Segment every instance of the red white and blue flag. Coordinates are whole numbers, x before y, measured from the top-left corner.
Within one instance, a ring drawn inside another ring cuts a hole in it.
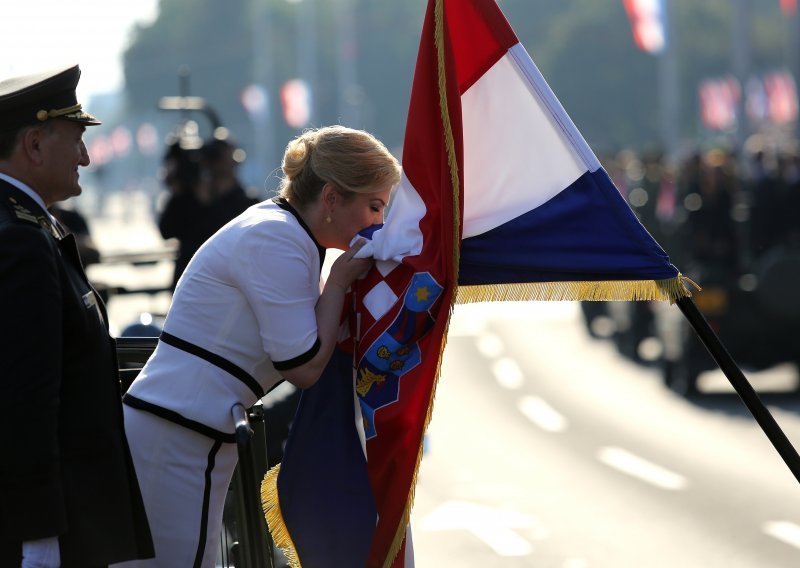
[[[377,258],[375,269],[353,288],[353,304],[332,362],[317,384],[304,392],[280,466],[270,471],[262,485],[262,499],[273,539],[286,552],[292,566],[319,567],[357,566],[405,568],[414,564],[408,528],[425,429],[430,418],[449,317],[454,302],[513,299],[589,300],[674,299],[688,294],[680,274],[633,214],[525,51],[494,0],[429,0],[413,83],[403,151],[403,179],[394,193],[386,222],[362,251]]]
[[[767,100],[767,109],[770,120],[775,124],[790,124],[796,121],[798,116],[798,103],[796,87],[794,79],[790,71],[774,71],[765,75],[763,80],[764,88]]]
[[[734,128],[739,120],[737,112],[741,98],[741,88],[738,80],[733,75],[720,78],[707,79],[701,82],[698,89],[700,116],[702,122],[705,127],[714,130],[728,130]]]
[[[665,11],[664,0],[623,0],[624,7],[629,18],[635,43],[639,49],[656,54],[662,52],[666,44],[665,21]]]

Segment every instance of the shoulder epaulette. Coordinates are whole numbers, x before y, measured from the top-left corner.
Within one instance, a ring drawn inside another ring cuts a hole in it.
[[[23,205],[19,204],[17,200],[13,197],[8,197],[8,203],[12,211],[14,216],[18,219],[30,222],[39,226],[39,221],[33,213]]]
[[[22,205],[13,197],[8,197],[8,204],[14,217],[20,220],[25,221],[38,226],[50,232],[56,239],[60,238],[58,232],[52,224],[50,220],[41,215],[36,215],[23,205]]]

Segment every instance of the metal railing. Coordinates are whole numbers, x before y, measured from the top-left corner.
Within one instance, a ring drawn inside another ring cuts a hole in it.
[[[264,412],[261,400],[248,410],[238,403],[232,408],[231,413],[235,428],[239,458],[225,504],[217,566],[243,568],[273,568],[275,551],[260,506],[260,481],[266,473],[268,466]],[[150,337],[120,337],[115,340],[123,391],[127,389],[156,347],[158,339]]]

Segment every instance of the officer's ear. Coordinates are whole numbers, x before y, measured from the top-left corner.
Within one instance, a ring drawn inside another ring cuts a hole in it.
[[[49,133],[47,127],[38,125],[26,127],[21,134],[19,142],[19,150],[28,161],[36,165],[40,165],[44,164],[43,143]]]

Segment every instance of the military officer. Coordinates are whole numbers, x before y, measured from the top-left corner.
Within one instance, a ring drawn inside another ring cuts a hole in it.
[[[46,207],[80,194],[79,169],[90,162],[82,137],[86,126],[100,124],[78,104],[75,90],[81,74],[77,65],[0,81],[0,345],[0,566],[95,567],[126,560],[153,557],[153,546],[123,426],[115,344],[109,335],[105,309],[85,275],[73,236],[66,233],[48,212]]]

